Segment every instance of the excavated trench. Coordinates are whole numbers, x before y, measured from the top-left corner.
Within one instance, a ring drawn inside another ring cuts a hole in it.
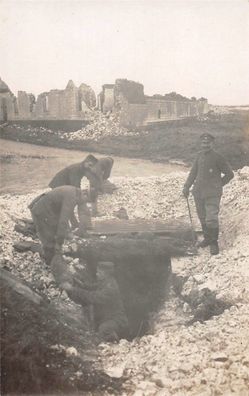
[[[167,225],[169,236],[161,235],[154,232],[127,232],[115,233],[115,222],[112,226],[115,234],[103,236],[102,231],[103,224],[99,224],[100,235],[84,240],[77,238],[75,243],[69,243],[64,258],[79,259],[79,266],[73,267],[71,261],[71,270],[63,257],[51,268],[57,284],[62,284],[65,280],[72,279],[71,271],[73,271],[73,282],[80,285],[79,280],[83,282],[87,279],[95,277],[99,262],[111,262],[115,265],[114,276],[119,288],[129,325],[129,330],[124,336],[129,340],[152,332],[153,325],[150,318],[156,317],[155,313],[159,312],[164,302],[168,300],[173,296],[178,298],[180,305],[187,304],[189,316],[185,314],[185,325],[191,325],[197,321],[204,322],[215,316],[219,315],[232,306],[229,302],[217,299],[215,293],[207,288],[201,289],[191,287],[186,294],[186,287],[189,281],[189,276],[183,277],[172,272],[171,258],[192,254],[192,239],[191,230],[180,224],[174,229],[169,231],[169,224]],[[32,223],[25,221],[24,227],[18,222],[15,227],[17,231],[36,238]],[[18,250],[31,250],[39,253],[40,247],[38,243],[22,242],[13,246]],[[135,224],[129,224],[131,229]],[[165,235],[165,229],[161,232]]]
[[[168,238],[153,236],[149,233],[144,233],[140,236],[134,235],[127,238],[127,235],[110,237],[103,239],[96,238],[87,243],[81,242],[74,246],[74,251],[70,250],[67,254],[78,258],[87,264],[88,271],[97,268],[97,263],[101,261],[113,262],[115,266],[114,276],[117,281],[129,323],[129,333],[124,337],[130,340],[151,333],[154,326],[151,320],[162,307],[164,302],[170,299],[172,294],[177,297],[182,304],[187,303],[189,308],[189,315],[185,317],[185,324],[189,326],[197,321],[204,322],[215,316],[219,315],[232,306],[229,302],[217,299],[214,292],[207,288],[201,289],[194,288],[186,294],[184,288],[188,281],[189,277],[182,277],[172,272],[171,257],[188,255],[190,246],[189,235],[185,241],[185,249],[174,246],[170,243]]]
[[[2,390],[6,393],[20,392],[46,393],[60,390],[66,392],[112,390],[112,394],[121,394],[122,380],[112,379],[92,362],[98,362],[94,342],[94,335],[89,327],[89,316],[84,308],[49,303],[26,285],[7,271],[2,270],[0,284],[3,296],[2,313],[3,320],[2,333],[2,368],[3,375]],[[208,289],[199,290],[195,289],[186,294],[184,290],[189,279],[172,273],[171,257],[188,255],[191,243],[189,232],[181,232],[182,241],[172,244],[172,239],[147,233],[92,238],[85,240],[77,239],[77,243],[69,243],[67,251],[62,260],[62,266],[52,269],[56,282],[60,284],[62,272],[65,277],[65,269],[72,270],[73,263],[77,262],[73,271],[74,277],[79,281],[88,271],[94,271],[100,261],[111,261],[115,266],[114,276],[117,281],[129,324],[129,329],[124,338],[131,340],[153,332],[152,314],[158,313],[164,302],[171,298],[173,292],[183,304],[187,303],[191,311],[185,318],[185,325],[191,325],[196,321],[204,322],[215,315],[219,315],[232,304],[216,299],[215,294]],[[14,245],[18,250],[39,252],[39,245],[35,242],[27,242]],[[11,373],[16,372],[14,382]]]

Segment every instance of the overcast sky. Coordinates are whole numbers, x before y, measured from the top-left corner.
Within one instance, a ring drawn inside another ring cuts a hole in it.
[[[21,89],[36,94],[53,89],[64,89],[70,78],[77,86],[83,82],[89,85],[98,93],[104,83],[114,83],[116,78],[126,78],[143,83],[146,94],[151,95],[157,93],[163,94],[174,91],[187,96],[207,97],[211,104],[249,104],[249,0],[243,0],[114,0],[87,1],[83,0],[0,0],[0,76],[15,94]]]

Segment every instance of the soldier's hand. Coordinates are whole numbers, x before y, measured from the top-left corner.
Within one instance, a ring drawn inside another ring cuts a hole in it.
[[[83,238],[88,238],[89,236],[88,232],[86,230],[82,230],[78,229],[73,233],[77,236]]]
[[[56,243],[55,246],[55,251],[56,255],[57,253],[61,253],[62,249],[62,245],[58,243]]]
[[[67,282],[64,282],[60,284],[60,288],[63,290],[67,291],[67,292],[72,290],[73,287],[71,283]]]
[[[182,192],[185,198],[188,198],[189,194],[189,189],[185,187],[184,187]]]
[[[79,226],[79,222],[75,222],[75,223],[71,225],[71,229],[72,231],[78,228]]]

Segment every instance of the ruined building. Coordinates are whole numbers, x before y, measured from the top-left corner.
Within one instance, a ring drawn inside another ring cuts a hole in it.
[[[208,112],[209,108],[207,99],[203,98],[196,100],[196,98],[189,99],[178,94],[174,93],[163,95],[165,96],[159,95],[148,96],[144,95],[144,88],[142,84],[124,79],[117,79],[114,84],[106,84],[102,86],[102,91],[98,96],[98,109],[105,113],[110,111],[120,113],[120,121],[123,126],[130,127],[147,125],[151,123],[160,122],[170,120],[175,120],[199,116]]]
[[[119,114],[120,124],[126,127],[136,127],[149,125],[150,123],[161,122],[199,116],[208,112],[208,104],[207,99],[187,98],[175,93],[160,95],[146,96],[144,93],[144,88],[142,84],[124,79],[117,79],[114,84],[106,84],[102,86],[102,91],[98,96],[97,108],[104,113],[112,112]],[[77,88],[71,79],[64,90],[54,89],[48,92],[41,93],[36,100],[33,94],[29,94],[24,91],[19,91],[16,98],[5,83],[0,78],[0,121],[33,121],[40,122],[50,120],[51,122],[58,121],[82,121],[87,120],[89,113],[96,107],[96,99],[94,91],[87,84],[82,84]]]
[[[71,79],[64,90],[55,89],[48,92],[41,93],[36,100],[33,94],[29,94],[24,91],[18,91],[17,99],[13,94],[5,83],[0,78],[0,121],[36,120],[84,120],[86,117],[86,113],[92,110],[96,105],[96,99],[94,91],[87,84],[82,84],[77,88]]]

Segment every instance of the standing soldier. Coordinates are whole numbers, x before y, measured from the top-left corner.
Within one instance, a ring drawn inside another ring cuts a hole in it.
[[[68,224],[69,220],[74,223],[74,227],[80,226],[79,227],[80,234],[83,235],[91,226],[91,220],[90,213],[87,207],[88,193],[73,186],[61,186],[41,195],[34,199],[29,206],[34,223],[40,240],[42,245],[45,262],[49,265],[55,253],[60,252],[68,230]],[[78,213],[79,223],[74,215],[74,209],[77,205],[78,209]]]
[[[109,157],[104,157],[99,159],[98,160],[93,167],[89,168],[87,172],[86,173],[86,177],[88,178],[90,185],[90,194],[92,205],[92,212],[93,216],[98,216],[97,201],[99,193],[103,193],[106,180],[110,177],[110,176],[114,161],[113,158]]]
[[[219,253],[218,239],[219,231],[219,224],[218,217],[220,206],[220,202],[224,185],[226,185],[234,176],[232,169],[223,157],[212,149],[215,138],[211,134],[205,133],[200,136],[201,142],[201,151],[198,155],[194,163],[187,179],[184,185],[183,193],[186,198],[189,196],[189,190],[194,183],[193,192],[197,212],[202,228],[204,237],[203,241],[199,243],[198,247],[203,247],[210,246],[210,252],[213,256]]]

